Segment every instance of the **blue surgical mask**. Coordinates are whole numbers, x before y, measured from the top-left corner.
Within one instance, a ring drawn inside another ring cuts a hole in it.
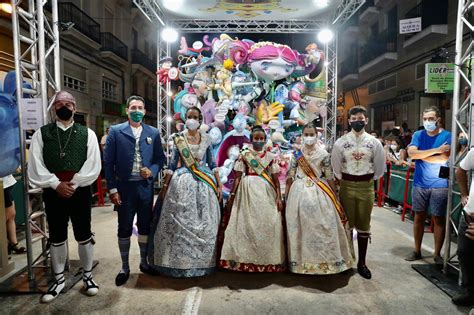
[[[436,128],[436,121],[424,121],[423,124],[424,128],[429,132],[431,132],[435,130]]]
[[[468,144],[468,139],[466,138],[460,138],[458,141],[459,145],[463,146],[467,146]]]

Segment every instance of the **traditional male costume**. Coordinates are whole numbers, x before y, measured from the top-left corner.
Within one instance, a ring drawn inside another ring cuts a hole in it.
[[[384,174],[385,166],[385,156],[383,147],[379,141],[374,137],[365,132],[358,136],[354,132],[350,132],[336,141],[333,148],[331,160],[335,176],[340,180],[341,186],[339,194],[341,202],[349,220],[349,227],[351,230],[355,228],[358,233],[359,255],[359,262],[362,258],[365,262],[365,256],[370,235],[370,228],[371,216],[374,200],[374,186],[373,181],[378,179]]]
[[[93,256],[93,246],[95,242],[91,230],[91,185],[97,178],[100,172],[101,166],[100,152],[96,135],[92,130],[73,122],[67,126],[58,121],[46,125],[36,131],[33,136],[30,148],[30,153],[32,157],[29,161],[28,174],[31,184],[43,188],[43,197],[49,230],[50,251],[53,270],[55,274],[55,281],[48,291],[42,298],[42,302],[48,302],[57,297],[64,287],[64,270],[67,257],[67,248],[68,222],[71,218],[75,238],[78,243],[79,254],[83,269],[83,276],[84,286],[88,295],[95,295],[99,288],[92,278]],[[69,198],[63,198],[55,191],[61,182],[71,182],[76,192]],[[73,96],[67,92],[61,91],[55,95],[55,101],[66,101],[76,104]]]
[[[143,272],[148,272],[147,253],[147,244],[152,218],[153,196],[153,183],[160,170],[166,162],[166,158],[163,152],[161,138],[157,129],[143,123],[137,128],[131,126],[129,122],[111,126],[105,149],[105,174],[109,190],[111,194],[118,192],[121,198],[122,204],[117,207],[118,217],[118,242],[122,260],[122,272],[126,280],[129,274],[129,261],[130,238],[132,234],[134,216],[137,215],[138,238],[141,260],[139,269]],[[152,177],[145,179],[140,175],[140,171],[144,166],[152,172]]]

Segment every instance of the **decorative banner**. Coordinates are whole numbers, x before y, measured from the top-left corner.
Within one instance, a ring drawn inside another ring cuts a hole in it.
[[[402,34],[414,33],[419,32],[422,30],[422,26],[421,17],[417,17],[417,18],[406,19],[402,20],[399,21],[399,33]]]
[[[36,130],[43,126],[43,110],[42,99],[38,98],[21,98],[19,103],[20,109],[22,113],[22,126],[23,130]]]
[[[425,93],[452,93],[454,89],[454,74],[455,70],[454,68],[454,64],[450,63],[429,63],[425,65]]]

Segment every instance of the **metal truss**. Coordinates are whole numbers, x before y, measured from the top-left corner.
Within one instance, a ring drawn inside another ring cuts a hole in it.
[[[340,25],[344,24],[366,1],[367,0],[343,0],[339,6],[337,7],[332,24],[336,24],[336,23]]]
[[[169,25],[180,31],[188,33],[288,33],[316,33],[328,24],[323,20],[171,20]]]
[[[471,36],[469,41],[463,44],[463,34],[465,31],[474,32],[474,28],[469,21],[474,4],[472,0],[459,0],[458,3],[455,54],[455,66],[454,87],[452,113],[452,144],[456,143],[457,139],[457,134],[461,131],[467,135],[470,143],[469,147],[473,146],[474,130],[471,126],[474,121],[472,108],[474,105],[474,93],[472,93],[472,88],[474,84],[474,64],[472,60],[474,49],[474,38]],[[461,202],[453,206],[454,186],[456,181],[455,176],[455,170],[464,156],[456,157],[457,154],[456,150],[452,149],[450,159],[450,176],[448,202],[447,208],[448,212],[448,217],[446,221],[445,251],[444,256],[444,264],[443,268],[444,272],[448,272],[448,266],[460,272],[456,253],[451,253],[451,246],[453,238],[453,233],[458,236],[458,228],[455,219],[463,209]],[[464,91],[464,87],[469,87],[470,95],[467,95]],[[465,67],[462,65],[469,65]],[[461,220],[463,219],[461,214]]]
[[[39,0],[27,0],[27,11],[21,7],[22,1],[12,0],[12,22],[15,60],[16,82],[17,89],[16,93],[18,105],[25,96],[26,97],[33,97],[41,99],[44,124],[48,119],[48,90],[58,91],[60,87],[60,55],[58,21],[58,11],[57,0],[52,0],[52,22],[48,21],[44,14],[44,6],[47,1]],[[25,211],[25,216],[28,222],[26,226],[27,264],[29,280],[34,280],[33,267],[37,267],[37,263],[44,261],[46,249],[47,234],[45,228],[44,212],[42,208],[37,211],[32,211],[30,200],[30,195],[36,195],[38,191],[29,189],[29,182],[27,174],[26,155],[26,142],[22,122],[22,112],[18,106],[21,154],[21,163],[22,169]],[[43,252],[40,256],[35,259],[33,258],[33,243],[37,241],[42,241]],[[40,230],[40,235],[33,239],[31,231],[32,226]],[[20,21],[25,22],[29,32],[25,34],[21,32]],[[23,87],[23,82],[31,83],[32,88]],[[41,227],[37,225],[35,219],[39,219]]]
[[[335,33],[334,39],[331,43],[327,44],[325,48],[326,61],[328,65],[326,69],[327,99],[327,113],[325,121],[325,141],[327,146],[331,148],[335,142],[337,137],[337,85],[337,76],[338,72],[337,67],[337,37]]]
[[[164,26],[165,24],[165,20],[163,11],[155,0],[133,0],[133,2],[149,21],[156,24],[159,23],[159,25]]]

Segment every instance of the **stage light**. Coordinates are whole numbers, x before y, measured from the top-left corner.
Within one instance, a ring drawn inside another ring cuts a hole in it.
[[[167,116],[166,119],[167,122],[172,122],[173,120],[173,118],[169,116]]]
[[[324,8],[328,6],[329,4],[329,0],[315,0],[313,1],[316,7],[320,8]]]
[[[0,11],[1,11],[8,14],[12,14],[12,9],[13,11],[12,5],[9,3],[0,3]]]
[[[329,66],[329,62],[327,61],[325,61],[324,64],[324,66],[327,66],[325,67]]]
[[[172,97],[173,96],[173,92],[170,91],[166,93],[168,95],[166,96]]]
[[[162,30],[161,35],[164,41],[171,43],[176,41],[178,38],[178,34],[176,30],[172,28],[168,27],[167,27]]]
[[[163,0],[163,6],[167,9],[172,11],[176,11],[182,7],[184,1],[182,0]]]
[[[328,29],[324,29],[320,31],[317,36],[318,39],[321,43],[326,44],[330,42],[333,38],[334,35],[332,31]]]

